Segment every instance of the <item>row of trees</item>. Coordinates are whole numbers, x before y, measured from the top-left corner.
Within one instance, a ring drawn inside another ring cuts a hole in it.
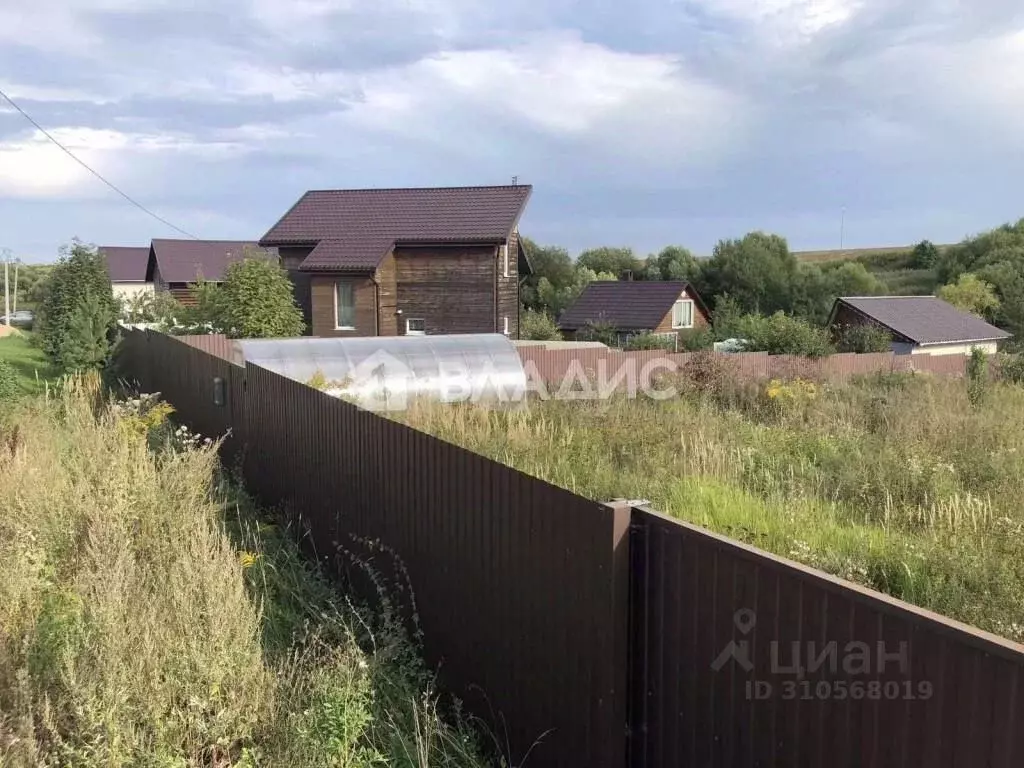
[[[119,317],[134,322],[154,322],[169,331],[223,333],[235,338],[298,336],[305,330],[301,312],[295,304],[288,275],[277,264],[262,258],[247,258],[229,265],[221,283],[200,283],[195,290],[196,306],[184,306],[165,293],[142,296],[125,304],[114,297],[105,259],[94,248],[75,242],[63,251],[60,259],[37,288],[36,338],[42,349],[61,370],[70,371],[104,366],[109,359],[117,340],[116,325]]]

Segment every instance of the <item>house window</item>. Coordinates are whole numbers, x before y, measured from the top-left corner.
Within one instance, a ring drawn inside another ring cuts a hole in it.
[[[509,319],[507,316],[503,318],[503,331],[504,335],[508,336],[510,331],[509,330]]]
[[[509,277],[509,258],[508,247],[509,246],[505,245],[500,246],[501,255],[503,266],[503,277]]]
[[[335,300],[336,328],[340,330],[355,330],[355,295],[354,286],[351,282],[339,281],[335,285]]]
[[[672,313],[672,329],[693,328],[693,300],[678,300],[673,306]]]
[[[425,335],[426,332],[424,319],[408,318],[406,321],[406,335]]]

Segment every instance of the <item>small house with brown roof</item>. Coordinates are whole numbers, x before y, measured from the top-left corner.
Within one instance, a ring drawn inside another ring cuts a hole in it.
[[[261,248],[254,241],[227,241],[172,239],[153,239],[149,250],[145,278],[158,291],[166,291],[183,304],[190,305],[195,303],[193,290],[195,283],[201,281],[217,283],[223,281],[225,271],[230,264],[245,258],[274,258],[272,254]]]
[[[97,250],[106,260],[114,296],[127,301],[140,294],[153,292],[153,283],[147,280],[147,271],[150,249],[146,247],[101,246]]]
[[[620,345],[632,337],[646,332],[672,337],[682,330],[706,327],[710,320],[710,313],[699,295],[690,284],[684,281],[596,281],[588,284],[574,303],[563,312],[558,321],[558,326],[568,340],[587,335],[588,330],[598,325],[613,329]]]
[[[841,328],[855,325],[872,324],[892,334],[892,350],[898,354],[918,354],[939,355],[968,354],[976,347],[990,354],[995,353],[999,343],[1012,335],[977,316],[959,309],[934,296],[872,296],[867,297],[841,297],[836,299],[829,320],[829,327],[835,331]]]
[[[529,185],[506,186],[308,191],[260,240],[260,246],[276,248],[293,281],[297,301],[314,336],[377,336],[497,332],[518,338],[520,279],[529,273],[529,264],[519,240],[518,223],[531,193]]]

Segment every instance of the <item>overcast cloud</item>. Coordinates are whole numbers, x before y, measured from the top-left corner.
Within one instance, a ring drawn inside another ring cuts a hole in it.
[[[847,245],[866,246],[952,240],[1024,215],[1024,9],[1018,0],[570,0],[481,3],[477,0],[212,0],[191,8],[169,0],[34,0],[0,6],[0,87],[87,162],[159,214],[203,238],[257,238],[308,188],[507,183],[513,175],[536,188],[521,228],[532,238],[577,249],[600,244],[631,245],[643,253],[674,242],[707,254],[716,240],[760,227],[786,235],[794,248],[838,247],[841,212],[845,208]],[[0,105],[0,244],[31,260],[49,259],[72,236],[100,244],[140,244],[174,232],[132,208],[46,140],[18,114]]]

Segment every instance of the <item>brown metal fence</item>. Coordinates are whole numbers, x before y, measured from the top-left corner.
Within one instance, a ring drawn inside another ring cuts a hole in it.
[[[1024,764],[1024,658],[1020,646],[642,508],[635,510],[632,535],[631,646],[631,768],[674,766],[778,766],[1016,768]]]
[[[232,430],[225,448],[240,461],[248,488],[266,503],[280,507],[308,533],[304,541],[316,558],[364,591],[367,568],[404,586],[405,607],[421,628],[425,655],[445,685],[485,719],[513,761],[540,768],[578,766],[646,768],[685,766],[927,766],[1017,768],[1024,764],[1024,648],[643,508],[599,504],[255,366],[239,367],[171,337],[130,331],[121,349],[122,374],[171,401],[183,421],[210,437]],[[215,398],[215,379],[226,381],[227,399]],[[750,369],[769,367],[764,356],[748,358]]]

